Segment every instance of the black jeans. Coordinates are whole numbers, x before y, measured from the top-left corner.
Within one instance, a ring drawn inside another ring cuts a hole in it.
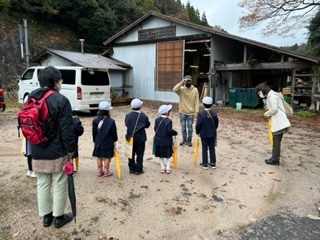
[[[278,161],[280,160],[281,144],[282,139],[283,135],[283,133],[279,133],[281,134],[273,134],[273,143],[272,156],[273,160]]]
[[[130,172],[142,172],[143,168],[143,159],[145,148],[145,142],[133,142],[133,150],[132,159],[128,159],[128,164]],[[135,156],[136,154],[136,158]]]
[[[215,138],[201,138],[202,148],[202,163],[205,165],[209,164],[208,163],[208,150],[209,148],[210,159],[210,163],[212,164],[216,164],[215,144]]]

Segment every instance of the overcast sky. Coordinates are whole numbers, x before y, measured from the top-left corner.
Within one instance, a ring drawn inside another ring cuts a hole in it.
[[[239,18],[242,14],[243,9],[238,7],[237,4],[240,0],[189,0],[190,4],[196,9],[198,9],[200,13],[200,17],[205,12],[208,23],[212,26],[217,25],[221,26],[224,30],[231,34],[232,34],[250,39],[276,46],[290,46],[296,44],[307,43],[307,29],[302,29],[298,31],[294,32],[295,37],[287,38],[282,38],[278,36],[264,37],[262,36],[261,31],[264,27],[258,27],[254,30],[246,31],[240,30],[238,22]],[[188,0],[181,0],[182,4],[186,4]]]

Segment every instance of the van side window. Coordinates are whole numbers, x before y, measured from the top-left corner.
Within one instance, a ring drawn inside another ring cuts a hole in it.
[[[21,80],[29,80],[33,78],[34,70],[35,69],[30,69],[26,71],[22,77]]]
[[[76,75],[76,71],[74,70],[60,70],[61,74],[61,78],[63,79],[63,84],[70,84],[75,85]]]
[[[94,71],[90,73],[88,71],[84,70],[83,69],[81,76],[81,84],[83,85],[87,85],[92,86],[90,85],[99,86],[110,85],[109,77],[108,72],[100,71]]]

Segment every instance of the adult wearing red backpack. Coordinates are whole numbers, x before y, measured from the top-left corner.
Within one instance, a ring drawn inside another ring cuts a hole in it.
[[[73,135],[73,126],[71,105],[68,99],[58,92],[61,88],[61,74],[59,70],[50,65],[39,72],[38,78],[41,88],[35,90],[29,94],[29,99],[32,97],[39,99],[46,92],[50,89],[56,91],[45,99],[51,119],[54,121],[54,136],[50,138],[48,143],[44,144],[32,144],[33,169],[37,174],[37,194],[39,215],[43,217],[43,227],[49,227],[53,221],[56,228],[60,228],[73,219],[72,213],[65,214],[65,210],[68,193],[67,175],[63,172],[63,167],[67,161],[71,160],[75,146]]]

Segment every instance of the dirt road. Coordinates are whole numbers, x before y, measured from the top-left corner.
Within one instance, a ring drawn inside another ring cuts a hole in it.
[[[149,117],[152,126],[148,129],[148,139],[144,161],[145,173],[138,176],[129,174],[126,160],[123,155],[125,129],[124,124],[124,115],[131,110],[129,106],[114,107],[111,113],[117,124],[119,139],[118,147],[120,152],[122,179],[118,180],[116,176],[97,178],[96,173],[96,164],[92,154],[93,146],[91,134],[91,122],[94,116],[87,114],[80,115],[85,131],[79,141],[80,163],[79,173],[75,178],[78,214],[76,223],[72,222],[60,229],[42,227],[42,218],[37,215],[36,192],[36,179],[26,177],[27,165],[26,158],[20,154],[21,140],[17,137],[16,120],[16,109],[8,109],[0,115],[0,130],[1,134],[0,155],[0,239],[119,239],[123,240],[148,239],[239,239],[239,232],[266,217],[282,211],[289,211],[298,216],[305,216],[318,213],[315,204],[319,203],[320,149],[320,135],[319,116],[305,118],[294,116],[290,119],[292,124],[289,134],[285,135],[283,140],[280,166],[268,166],[263,161],[270,156],[271,147],[268,141],[266,120],[262,117],[263,110],[244,109],[240,111],[230,108],[215,107],[221,123],[218,130],[217,169],[202,170],[199,165],[201,158],[201,144],[197,164],[193,164],[192,158],[193,148],[186,146],[178,148],[178,167],[170,174],[161,174],[158,162],[151,153],[154,121],[160,104],[145,102],[142,109]],[[180,129],[177,106],[174,106],[171,116],[174,127],[180,133]],[[113,161],[110,168],[115,172]]]

